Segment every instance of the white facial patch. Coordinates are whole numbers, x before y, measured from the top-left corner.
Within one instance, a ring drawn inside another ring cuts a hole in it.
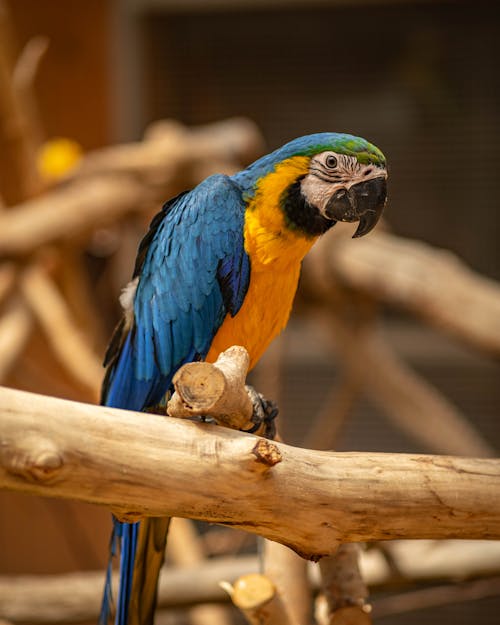
[[[338,189],[342,188],[347,189],[354,185],[374,178],[387,177],[387,173],[385,169],[372,164],[362,164],[354,157],[332,152],[324,152],[312,157],[308,173],[301,183],[301,189],[304,196],[311,205],[316,207],[324,214],[328,202]],[[333,167],[326,165],[332,161],[333,156],[337,164]]]

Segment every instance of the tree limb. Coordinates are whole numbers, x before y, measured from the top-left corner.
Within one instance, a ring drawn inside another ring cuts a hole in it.
[[[253,124],[247,120],[236,119],[196,129],[187,129],[179,124],[160,122],[152,137],[140,143],[116,146],[100,150],[88,155],[74,175],[63,186],[45,194],[41,197],[16,206],[14,210],[0,214],[0,256],[14,256],[27,254],[43,245],[89,231],[100,225],[111,223],[128,212],[141,210],[149,202],[163,201],[166,195],[179,189],[171,187],[174,181],[183,186],[193,184],[194,176],[184,181],[180,180],[180,169],[195,169],[201,161],[221,157],[234,160],[239,157],[243,160],[254,157],[260,148],[260,136]]]
[[[500,460],[389,454],[311,452],[267,440],[279,453],[282,461],[263,470],[253,451],[259,438],[214,426],[88,405],[2,388],[0,392],[0,487],[30,493],[92,502],[136,514],[159,516],[181,516],[238,527],[286,544],[310,559],[333,553],[339,542],[403,538],[500,538],[500,498],[491,496],[500,486]]]
[[[99,612],[105,573],[95,571],[53,575],[0,576],[0,614],[16,623],[26,622],[43,624],[83,622],[96,619]],[[409,584],[421,581],[456,580],[458,570],[461,579],[498,574],[500,570],[500,543],[485,541],[399,541],[389,544],[404,574],[404,578]],[[258,571],[258,556],[241,556],[210,559],[200,565],[162,569],[159,585],[158,609],[178,609],[200,604],[228,601],[228,595],[220,588],[219,581],[224,580],[231,585],[241,576]],[[371,586],[386,589],[394,586],[401,588],[401,577],[391,583],[391,572],[376,548],[361,554],[361,565],[366,582]],[[308,570],[312,586],[318,586],[317,567],[310,563]],[[113,577],[116,597],[117,576]]]
[[[343,283],[393,305],[404,308],[423,318],[432,325],[451,334],[475,347],[493,355],[500,354],[500,284],[473,271],[452,252],[435,248],[423,242],[405,239],[379,230],[354,245],[345,243],[345,230],[337,226],[333,232],[322,238],[307,257],[305,263],[314,273],[325,267]]]
[[[322,595],[317,604],[325,606],[324,616],[319,621],[328,625],[368,625],[372,622],[370,615],[371,608],[366,602],[368,591],[360,571],[358,563],[360,553],[359,544],[341,544],[334,555],[322,559],[319,563],[321,574],[321,585]]]

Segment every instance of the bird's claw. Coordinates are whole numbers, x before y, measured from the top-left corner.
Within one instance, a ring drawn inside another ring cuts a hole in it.
[[[271,400],[267,400],[262,394],[257,392],[252,386],[247,385],[246,389],[253,405],[253,412],[251,420],[254,424],[251,428],[245,431],[249,433],[254,433],[260,429],[263,424],[264,426],[264,430],[263,437],[270,439],[274,439],[276,432],[276,427],[275,420],[278,415],[279,411],[277,404]]]

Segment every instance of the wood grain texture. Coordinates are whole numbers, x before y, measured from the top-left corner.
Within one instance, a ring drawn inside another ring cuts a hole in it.
[[[376,453],[334,453],[311,451],[274,442],[283,460],[263,472],[252,451],[258,438],[215,426],[95,406],[0,388],[0,487],[18,491],[92,502],[135,514],[188,517],[241,528],[288,545],[311,560],[334,552],[339,542],[382,540],[400,538],[500,538],[500,479],[500,460]]]

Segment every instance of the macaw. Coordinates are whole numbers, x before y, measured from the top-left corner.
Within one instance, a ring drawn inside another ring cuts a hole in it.
[[[139,247],[132,279],[121,295],[123,317],[112,338],[105,360],[107,368],[102,394],[102,405],[139,411],[149,410],[162,404],[177,369],[187,362],[198,360],[214,361],[220,352],[235,344],[245,346],[250,356],[250,367],[254,366],[272,340],[286,326],[297,286],[302,259],[317,239],[338,221],[359,222],[353,237],[365,235],[375,226],[385,205],[387,172],[385,157],[379,149],[362,138],[340,133],[318,133],[293,140],[232,176],[214,174],[194,188],[168,201],[154,218]],[[114,519],[112,553],[120,543],[120,582],[115,621],[115,625],[152,625],[154,617],[157,581],[164,554],[168,519],[151,518],[135,523],[123,523]],[[111,610],[111,563],[108,570],[100,620],[101,625],[107,624]]]

